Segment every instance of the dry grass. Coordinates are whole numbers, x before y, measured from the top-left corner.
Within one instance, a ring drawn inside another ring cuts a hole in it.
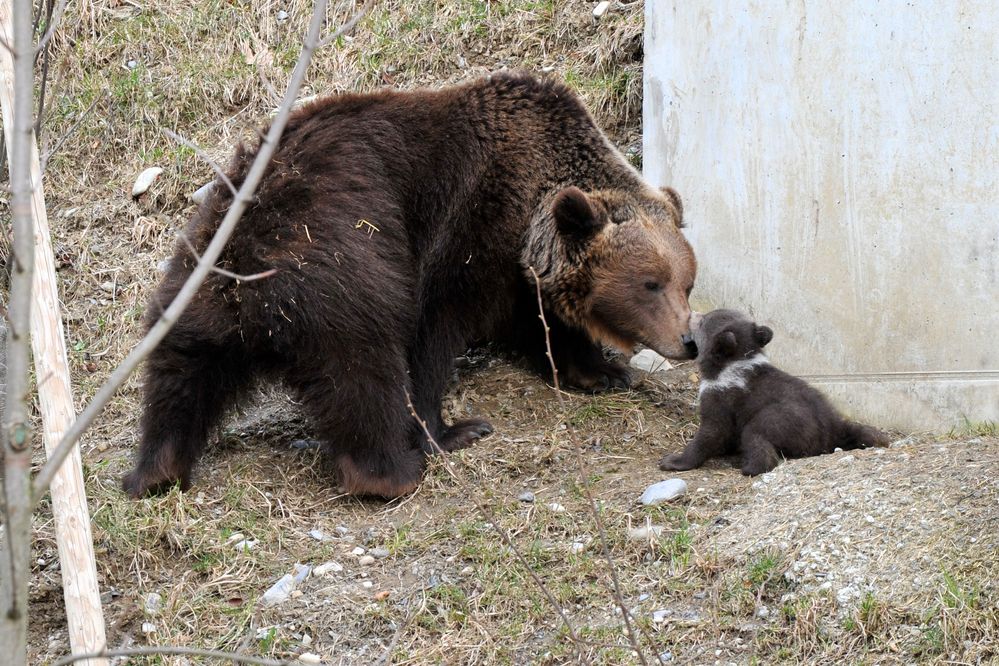
[[[414,496],[388,504],[341,496],[316,453],[287,446],[310,431],[281,393],[268,393],[228,427],[201,466],[194,490],[132,503],[116,489],[134,446],[138,380],[132,379],[82,444],[110,639],[114,646],[171,643],[286,657],[312,650],[332,663],[375,663],[392,644],[392,663],[571,663],[574,655],[554,612],[438,461]],[[543,383],[507,361],[477,354],[446,401],[450,415],[485,414],[498,433],[452,459],[592,645],[587,656],[595,663],[634,663],[575,467],[573,432],[583,449],[628,603],[648,654],[667,654],[680,663],[828,663],[985,662],[996,655],[995,557],[986,551],[948,552],[922,596],[899,598],[886,586],[845,616],[829,593],[799,591],[783,577],[805,540],[749,553],[723,551],[710,539],[721,528],[753,515],[751,482],[721,462],[684,475],[692,490],[667,507],[643,508],[634,501],[647,484],[662,479],[654,464],[664,450],[677,450],[694,432],[693,391],[682,368],[666,383],[648,379],[631,392],[595,396],[570,395],[563,414]],[[49,160],[46,182],[77,402],[83,404],[135,341],[146,295],[190,209],[187,195],[212,177],[210,168],[161,132],[174,129],[220,160],[271,111],[293,64],[311,5],[301,0],[253,3],[211,0],[135,3],[114,1],[70,3],[65,30],[56,38],[42,153],[75,124],[80,125]],[[593,3],[576,0],[439,1],[385,0],[354,35],[318,53],[303,95],[391,86],[439,85],[506,66],[551,71],[576,86],[612,137],[637,162],[640,158],[642,2],[618,3],[598,24],[590,17]],[[33,662],[44,663],[67,649],[51,517],[43,511],[36,519],[31,646]],[[344,570],[306,579],[299,596],[272,610],[256,606],[257,597],[297,562],[316,564],[336,560]],[[995,504],[984,490],[963,500],[967,528],[994,529]],[[134,176],[150,165],[166,169],[148,196],[135,203],[128,196]],[[810,500],[819,503],[836,477],[832,460],[816,459]],[[365,568],[351,552],[356,548],[386,547],[391,555]],[[355,10],[355,2],[336,2],[330,10],[330,29]],[[996,435],[980,426],[958,437],[982,436],[982,451],[996,451]],[[629,540],[628,528],[648,524],[663,528],[656,537]],[[142,609],[147,593],[160,593],[163,607],[150,616]],[[249,552],[235,549],[233,535],[258,541]],[[523,489],[536,493],[533,505],[515,499]],[[772,609],[768,619],[755,616],[760,604]],[[764,524],[745,542],[766,537]],[[915,438],[913,447],[932,447],[927,438]],[[148,663],[189,664],[177,657]]]

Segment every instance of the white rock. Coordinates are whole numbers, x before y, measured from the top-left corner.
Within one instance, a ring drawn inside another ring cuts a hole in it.
[[[359,547],[356,547],[351,551],[353,555],[358,556],[365,555],[363,554],[367,551],[362,547],[358,546]]]
[[[630,366],[650,373],[663,372],[670,370],[672,366],[667,359],[650,349],[645,349],[634,355],[629,362]]]
[[[533,492],[528,491],[524,491],[518,495],[517,499],[521,502],[528,503],[533,503],[535,500],[535,496]]]
[[[302,664],[313,665],[321,664],[321,658],[318,654],[312,653],[304,653],[298,657],[298,661],[302,663]]]
[[[373,587],[374,583],[370,580],[366,580],[362,582],[362,586],[369,589]]]
[[[143,634],[151,634],[157,631],[155,623],[149,622],[144,622],[141,626],[141,630]]]
[[[599,2],[593,10],[593,15],[595,18],[599,18],[605,14],[610,5],[610,0],[603,0]]]
[[[661,609],[653,612],[652,615],[652,621],[657,624],[665,621],[669,617],[674,614],[671,609]]]
[[[629,528],[627,535],[629,540],[640,541],[645,541],[658,537],[663,533],[664,527],[659,525],[649,525],[637,527]]]
[[[195,203],[201,205],[207,197],[214,185],[214,181],[210,181],[191,194],[190,199]]]
[[[375,562],[375,558],[371,555],[364,555],[358,561],[361,566],[369,566]]]
[[[261,604],[266,607],[277,605],[287,600],[298,584],[302,582],[308,575],[311,569],[307,566],[296,564],[293,573],[284,575],[268,589],[260,599]]]
[[[687,483],[681,479],[675,478],[662,481],[651,485],[645,490],[640,499],[641,503],[645,505],[655,505],[682,496],[687,490]]]
[[[388,557],[392,554],[387,548],[381,547],[371,549],[370,553],[374,558],[379,559],[383,559]]]
[[[757,608],[756,613],[756,617],[763,619],[768,618],[770,614],[770,610],[766,605],[762,605]]]
[[[309,530],[309,536],[318,541],[322,541],[326,538],[322,531],[317,529]]]
[[[571,554],[578,554],[583,552],[586,548],[586,544],[582,542],[573,542],[570,546],[569,550]]]
[[[548,506],[550,510],[556,513],[561,513],[566,511],[565,507],[559,503],[550,503]]]
[[[227,538],[226,543],[231,544],[245,539],[245,537],[242,533],[236,532],[238,533],[234,533]]]
[[[158,615],[162,606],[162,596],[154,591],[146,596],[144,604],[144,609],[147,615],[152,616]]]
[[[131,194],[133,198],[137,198],[146,192],[152,184],[162,173],[163,169],[159,167],[150,167],[141,172],[134,182]]]
[[[247,552],[253,549],[260,541],[253,539],[245,539],[235,543],[234,548],[238,551]]]
[[[313,570],[313,574],[317,576],[323,576],[332,573],[337,573],[343,571],[343,566],[333,560],[316,566]]]
[[[284,10],[279,10],[276,15],[276,19],[280,22],[284,22],[284,21],[288,20],[289,16],[288,12]]]

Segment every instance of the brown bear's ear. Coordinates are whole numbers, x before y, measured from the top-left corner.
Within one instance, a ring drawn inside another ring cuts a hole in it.
[[[574,185],[560,191],[556,196],[552,206],[553,215],[558,229],[561,234],[575,236],[589,236],[603,226],[585,193]]]
[[[761,347],[766,345],[773,339],[773,330],[766,326],[755,326],[753,336],[756,343]]]
[[[666,186],[662,186],[661,190],[667,198],[673,205],[676,209],[678,214],[677,227],[681,228],[684,226],[683,221],[683,205],[679,194],[672,187]]]
[[[718,336],[715,343],[715,350],[724,357],[730,357],[735,354],[737,347],[737,339],[735,335],[732,331],[726,331]]]

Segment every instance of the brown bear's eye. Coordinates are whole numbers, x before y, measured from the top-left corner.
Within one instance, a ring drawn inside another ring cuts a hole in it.
[[[662,288],[660,283],[656,281],[647,281],[644,286],[647,290],[652,291],[658,291]]]

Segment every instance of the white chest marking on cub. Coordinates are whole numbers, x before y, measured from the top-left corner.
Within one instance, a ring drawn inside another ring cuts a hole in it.
[[[699,396],[710,390],[745,389],[747,375],[756,367],[769,364],[768,359],[761,353],[747,359],[734,362],[728,366],[715,378],[700,381]]]

